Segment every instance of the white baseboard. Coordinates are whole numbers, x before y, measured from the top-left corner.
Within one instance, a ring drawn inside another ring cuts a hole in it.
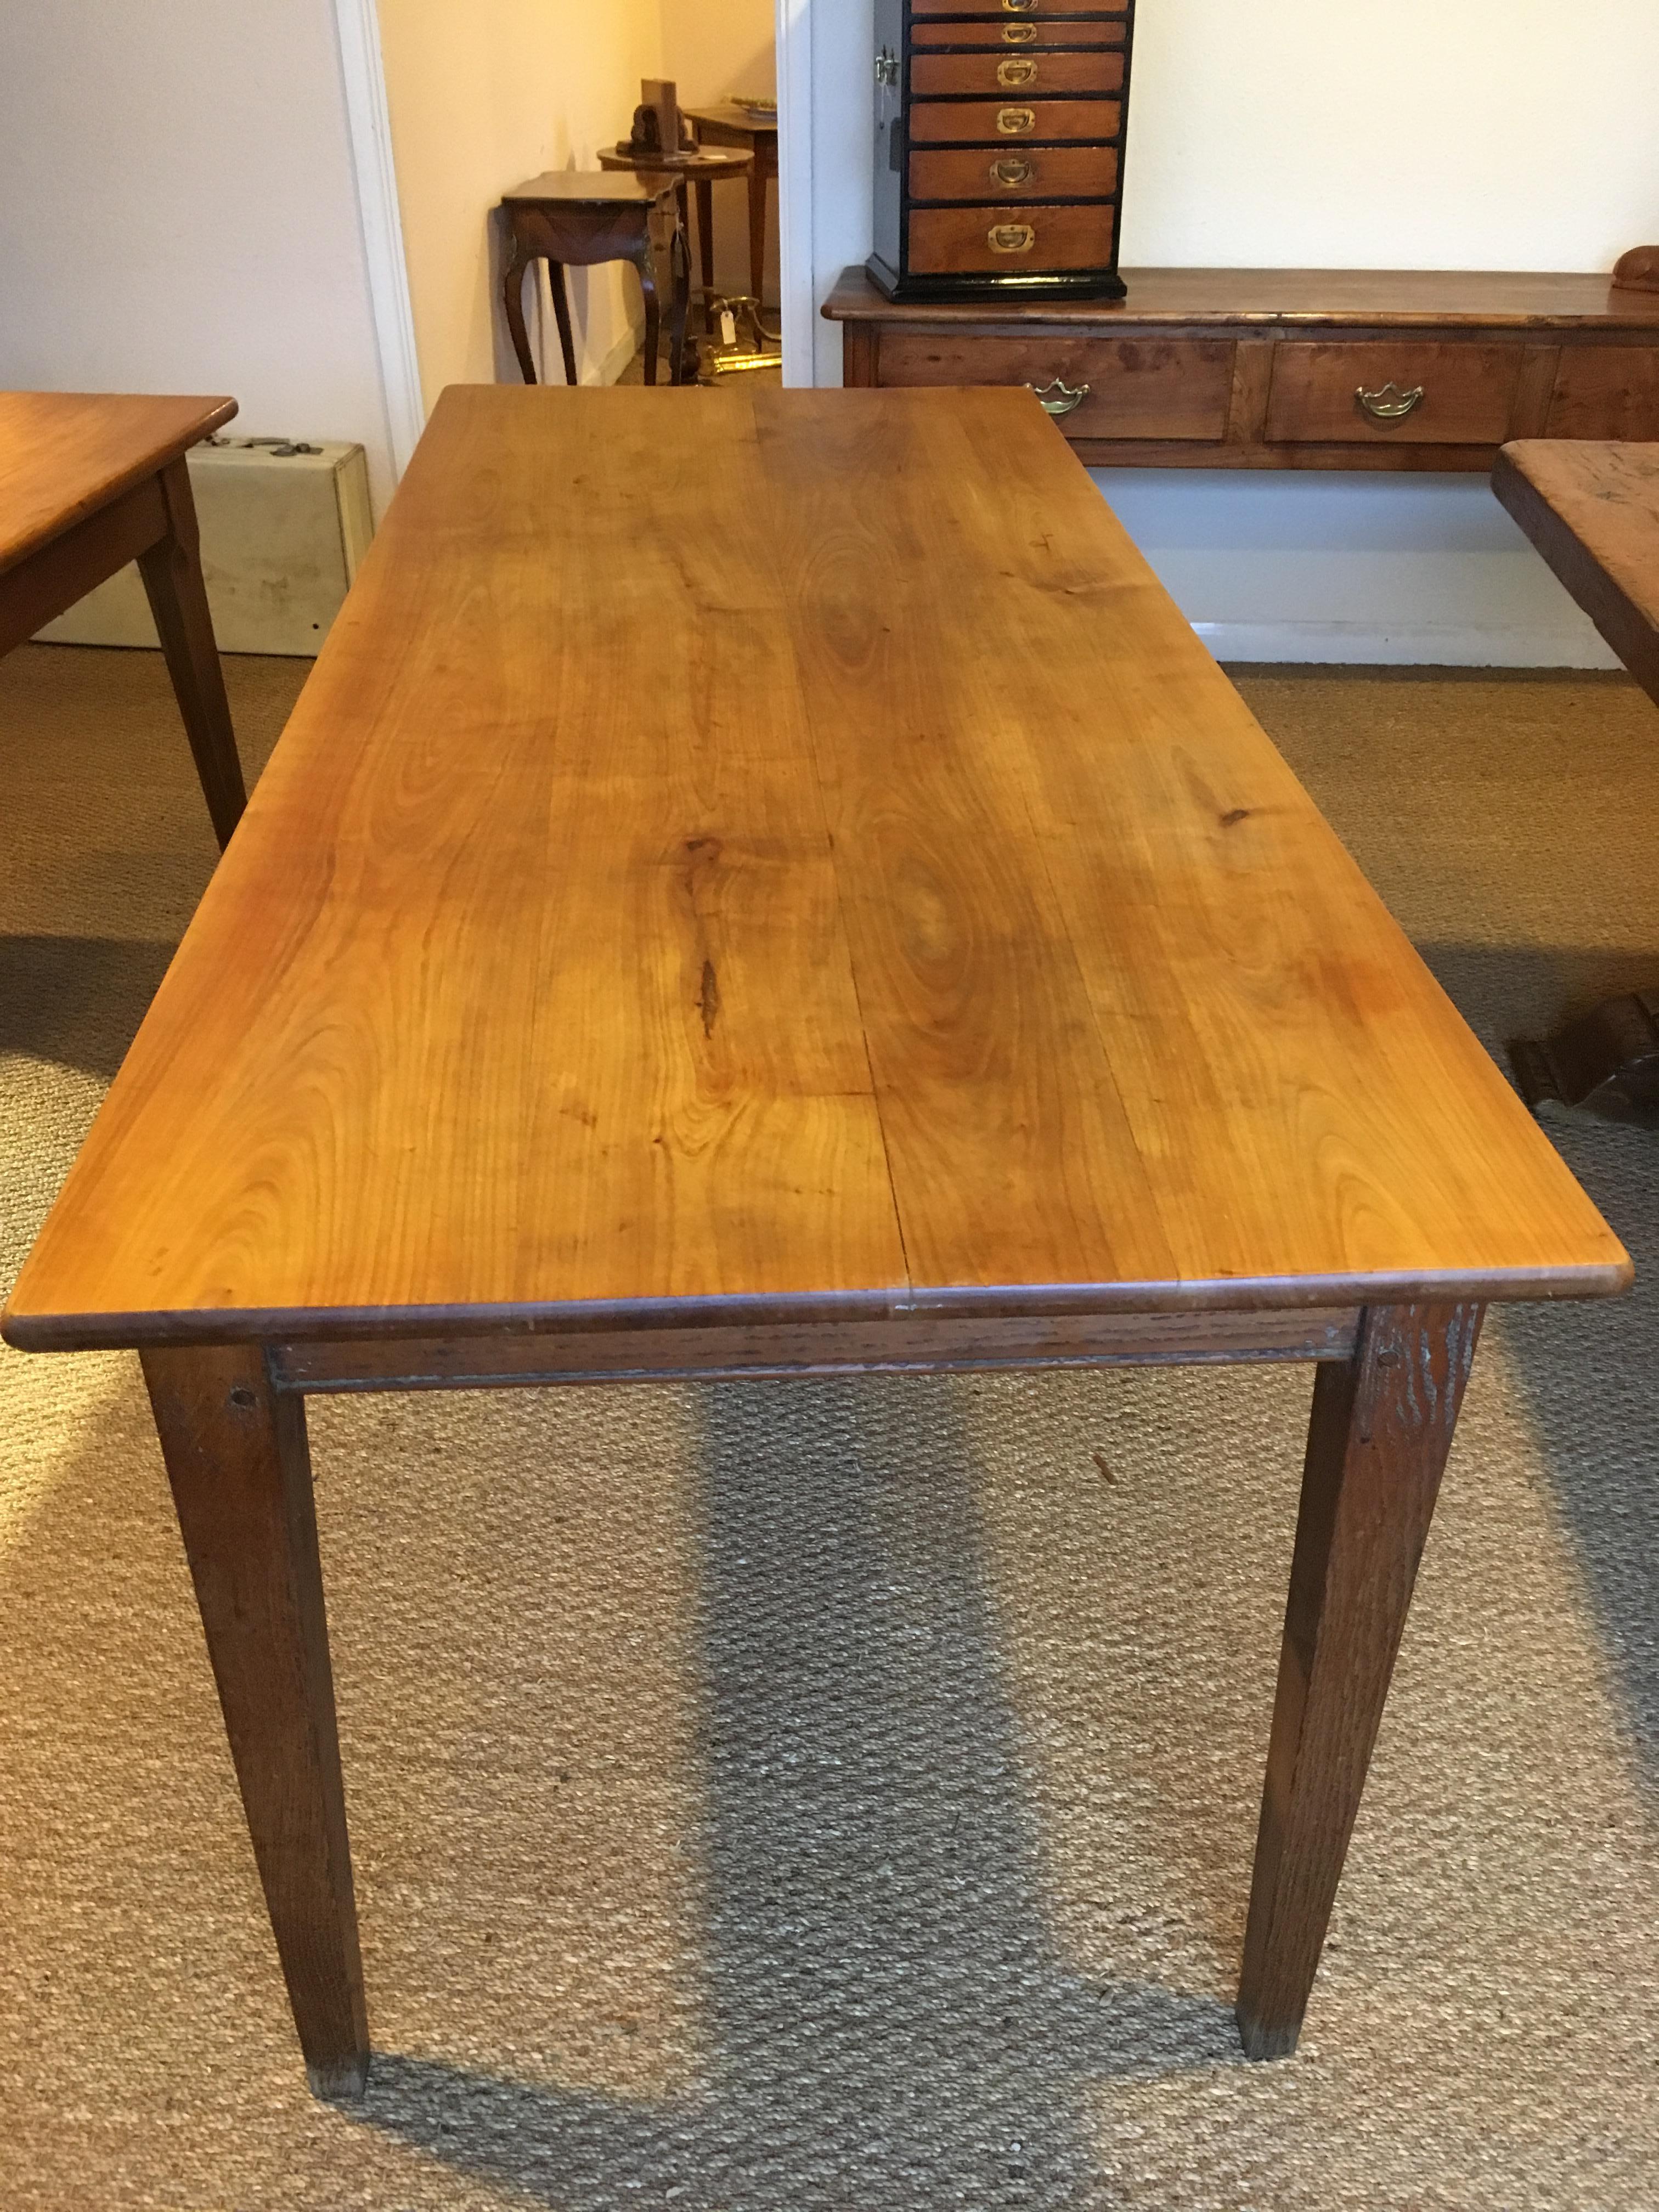
[[[1337,623],[1237,623],[1196,622],[1193,629],[1218,661],[1510,668],[1617,670],[1618,658],[1593,634],[1577,628],[1555,631],[1532,628],[1376,627],[1367,624]]]
[[[642,325],[638,331],[629,327],[612,345],[592,373],[591,380],[596,385],[609,386],[616,383],[637,354],[643,342]]]

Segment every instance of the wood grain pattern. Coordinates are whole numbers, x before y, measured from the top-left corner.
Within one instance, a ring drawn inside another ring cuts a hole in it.
[[[1630,1277],[1624,1255],[1026,393],[487,390],[447,393],[234,841],[16,1288],[5,1330],[26,1346],[324,1334],[566,1317],[604,1302],[646,1325],[688,1300],[793,1302],[793,1319],[868,1313],[1234,1309],[1613,1292]]]
[[[1054,20],[1005,15],[977,21],[961,19],[927,21],[914,9],[910,40],[914,49],[994,47],[1002,52],[1039,52],[1054,49],[1097,49],[1126,45],[1127,24],[1124,17],[1109,18],[1095,16]]]
[[[1092,205],[1008,205],[917,209],[910,216],[909,267],[916,273],[970,271],[1006,274],[1012,269],[1042,270],[1091,269],[1109,263],[1115,216],[1112,204]],[[1005,250],[1012,240],[1024,240],[1016,252]]]
[[[255,1348],[149,1351],[143,1365],[209,1649],[254,1851],[313,2089],[319,2096],[362,2096],[370,2054],[303,1401],[275,1394]]]
[[[916,153],[909,160],[910,188],[914,200],[1024,201],[1077,197],[1104,198],[1116,191],[1120,159],[1115,147],[1032,148],[1011,154],[1007,149],[980,149]]]
[[[1494,491],[1620,659],[1655,701],[1659,702],[1659,445],[1519,441],[1504,448],[1492,477]]]
[[[1539,434],[1554,439],[1582,439],[1603,441],[1651,441],[1659,439],[1659,349],[1628,344],[1582,347],[1563,352],[1547,415]]]
[[[1367,1310],[1352,1361],[1320,1369],[1316,1385],[1237,2014],[1248,2053],[1261,2059],[1294,2051],[1316,1971],[1482,1318],[1478,1307],[1425,1306]]]
[[[1098,49],[1091,52],[988,52],[975,54],[921,53],[914,58],[911,67],[912,94],[920,96],[978,95],[1000,100],[1041,94],[1117,93],[1123,88],[1126,64],[1122,52]]]
[[[234,416],[237,404],[233,398],[0,392],[0,573],[179,457]]]
[[[1066,140],[1098,141],[1115,137],[1121,121],[1121,103],[1115,100],[1033,98],[1012,90],[985,101],[959,100],[917,101],[909,109],[909,133],[912,144],[968,143],[994,147]],[[1014,127],[1012,118],[1030,117]]]

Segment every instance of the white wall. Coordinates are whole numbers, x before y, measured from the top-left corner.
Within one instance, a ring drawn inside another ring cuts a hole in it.
[[[53,0],[0,9],[0,386],[28,388],[233,392],[242,404],[237,431],[358,441],[367,447],[377,504],[390,490],[390,456],[331,0],[266,0],[258,10],[196,0]]]
[[[677,82],[682,105],[709,105],[736,93],[775,94],[777,86],[773,0],[661,0],[664,52],[663,74]],[[741,186],[727,185],[714,191],[717,283],[726,290],[747,293],[749,287],[749,252],[745,194]],[[775,238],[769,225],[765,290],[768,299],[775,299],[778,277]]]
[[[492,213],[503,191],[547,169],[595,168],[598,148],[627,137],[644,76],[662,73],[662,20],[658,0],[380,0],[381,40],[421,378],[428,408],[447,383],[519,379],[500,308],[501,227]],[[571,293],[583,381],[613,379],[631,355],[642,317],[637,279],[618,265],[571,271]],[[563,380],[556,332],[548,313],[538,349],[543,376]],[[526,283],[526,307],[532,314],[537,292]]]
[[[1124,264],[1606,270],[1626,246],[1659,238],[1659,142],[1651,96],[1659,78],[1659,5],[1635,0],[1394,0],[1382,15],[1324,0],[1139,0],[1125,202]],[[1124,471],[1100,481],[1187,612],[1224,653],[1310,657],[1607,662],[1606,650],[1477,480],[1260,477]],[[871,0],[813,0],[813,266],[817,298],[870,248]],[[814,354],[818,382],[840,381],[840,332],[820,325]]]

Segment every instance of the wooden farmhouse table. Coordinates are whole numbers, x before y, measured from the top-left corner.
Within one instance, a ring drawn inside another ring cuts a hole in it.
[[[11,650],[132,560],[137,562],[218,842],[227,844],[246,805],[244,785],[201,568],[198,532],[185,454],[237,413],[233,398],[0,392],[0,654]]]
[[[1659,443],[1544,441],[1513,442],[1499,453],[1492,480],[1497,495],[1649,696],[1659,705]],[[1511,1049],[1516,1074],[1529,1104],[1546,1112],[1562,1108],[1659,1129],[1659,989],[1619,994],[1543,1041],[1518,1041]]]
[[[1246,2049],[1265,2057],[1296,2045],[1486,1303],[1617,1293],[1627,1257],[1133,548],[1034,398],[1016,392],[455,389],[446,393],[272,759],[14,1292],[4,1334],[27,1350],[140,1350],[301,2041],[319,2093],[360,2092],[369,2055],[303,1407],[312,1392],[1184,1362],[1308,1361],[1317,1372],[1237,2009]]]

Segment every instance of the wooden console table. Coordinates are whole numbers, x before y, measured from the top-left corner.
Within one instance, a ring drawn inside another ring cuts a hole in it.
[[[1643,440],[1659,438],[1659,293],[1615,288],[1607,276],[1425,272],[1158,270],[1126,272],[1129,296],[1122,304],[894,304],[858,269],[847,270],[822,312],[845,329],[845,383],[854,386],[1031,385],[1088,465],[1489,472],[1503,444],[1516,438]]]

